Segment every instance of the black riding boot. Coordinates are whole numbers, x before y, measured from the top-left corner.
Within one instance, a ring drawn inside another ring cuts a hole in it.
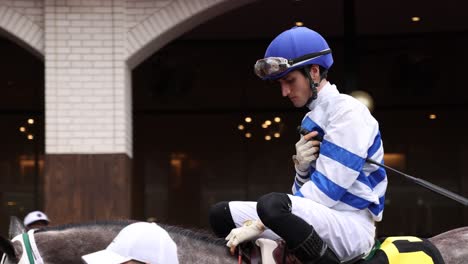
[[[313,231],[299,246],[291,250],[294,254],[302,263],[307,264],[336,264],[340,263],[340,261],[335,254],[323,241],[316,233],[317,232]]]
[[[311,225],[296,215],[292,214],[292,206],[291,201],[287,195],[283,193],[271,193],[265,195],[258,199],[257,208],[257,212],[263,224],[269,228],[282,238],[286,243],[289,250],[304,263],[336,264],[340,262],[334,253],[328,248],[326,244],[319,236]]]

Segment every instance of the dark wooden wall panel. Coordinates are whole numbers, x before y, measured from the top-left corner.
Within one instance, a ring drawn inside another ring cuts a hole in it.
[[[45,211],[52,220],[54,224],[58,224],[87,221],[92,220],[102,220],[122,218],[131,218],[132,160],[125,154],[70,154],[64,155],[54,154],[52,155],[46,155],[45,161],[44,188],[43,187],[44,207]]]

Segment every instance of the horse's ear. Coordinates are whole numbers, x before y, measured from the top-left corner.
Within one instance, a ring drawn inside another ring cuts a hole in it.
[[[14,246],[12,242],[2,236],[0,236],[0,251],[5,254],[11,259],[17,259],[17,258]]]
[[[23,223],[19,218],[15,216],[11,216],[10,218],[9,235],[10,240],[18,235],[26,232],[26,229]]]

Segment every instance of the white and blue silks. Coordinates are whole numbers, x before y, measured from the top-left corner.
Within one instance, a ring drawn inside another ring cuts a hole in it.
[[[355,99],[347,95],[340,94],[334,85],[328,83],[318,92],[318,97],[309,105],[310,111],[303,119],[302,126],[309,131],[318,131],[323,138],[318,159],[312,163],[309,174],[303,177],[296,174],[292,190],[293,195],[289,195],[292,213],[300,217],[312,226],[317,233],[341,260],[345,261],[370,251],[375,241],[375,230],[374,221],[380,221],[382,217],[387,181],[385,170],[375,165],[365,163],[366,157],[383,162],[383,148],[380,136],[378,124],[364,105]],[[259,219],[256,209],[256,202],[231,201],[229,205],[231,214],[236,227],[240,227],[246,220]],[[261,236],[266,238],[277,239],[278,235],[268,228]]]
[[[311,111],[307,113],[302,122],[302,126],[309,131],[317,131],[323,138],[318,159],[312,163],[309,174],[305,176],[296,175],[292,190],[295,196],[307,198],[333,209],[340,211],[352,211],[368,209],[375,221],[381,221],[384,207],[385,193],[387,185],[386,171],[382,168],[365,162],[366,157],[383,163],[383,147],[378,124],[364,105],[350,96],[339,93],[335,86],[328,83],[320,90],[319,97],[308,106]]]

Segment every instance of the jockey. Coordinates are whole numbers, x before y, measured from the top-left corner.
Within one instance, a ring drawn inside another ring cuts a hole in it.
[[[24,219],[23,223],[27,230],[37,228],[45,227],[49,225],[50,221],[46,214],[40,211],[33,211],[29,213],[28,213]]]
[[[296,153],[293,157],[295,172],[292,194],[278,193],[270,193],[262,196],[255,202],[234,201],[216,203],[210,210],[210,224],[216,235],[225,237],[232,252],[239,243],[261,237],[284,240],[289,250],[300,260],[305,263],[337,263],[361,256],[369,252],[373,246],[375,234],[375,221],[382,221],[387,180],[385,169],[365,162],[366,157],[383,162],[383,146],[380,135],[378,123],[363,104],[348,95],[340,94],[336,86],[327,82],[327,73],[333,63],[332,53],[325,39],[318,33],[305,27],[294,27],[278,35],[269,45],[263,59],[258,60],[255,66],[255,72],[261,79],[275,81],[279,83],[283,97],[288,97],[295,107],[306,107],[310,110],[303,119],[301,126],[308,131],[296,144]]]
[[[91,264],[133,264],[140,263],[163,264],[178,264],[177,246],[166,231],[154,223],[140,222],[129,225],[122,229],[107,248],[103,250],[82,256],[84,263]]]

